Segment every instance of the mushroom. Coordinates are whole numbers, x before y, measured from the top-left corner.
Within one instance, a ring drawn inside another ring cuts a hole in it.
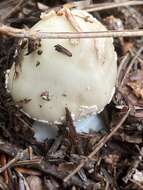
[[[65,116],[65,106],[72,112],[73,120],[78,121],[90,115],[95,115],[103,110],[104,108],[111,100],[115,90],[115,85],[117,70],[117,57],[113,47],[113,38],[95,38],[93,39],[53,39],[31,40],[20,41],[20,50],[16,52],[19,53],[17,61],[12,66],[7,78],[7,87],[17,105],[22,105],[22,111],[34,119],[40,121],[46,121],[53,124],[59,123],[63,121]],[[41,20],[32,27],[32,30],[48,32],[84,32],[107,31],[104,25],[86,11],[73,9],[74,10],[62,9],[57,12],[53,11],[47,14],[43,13],[41,16]]]

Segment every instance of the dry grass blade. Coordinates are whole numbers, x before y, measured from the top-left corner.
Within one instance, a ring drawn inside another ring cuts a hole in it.
[[[36,31],[28,29],[21,29],[10,27],[5,25],[1,25],[0,28],[0,34],[16,37],[21,38],[39,39],[70,39],[87,38],[97,38],[112,37],[116,38],[117,37],[138,37],[143,36],[143,30],[126,30],[120,31],[112,30],[114,31],[108,30],[110,31],[91,32],[46,32]]]
[[[88,161],[90,159],[106,144],[117,131],[120,128],[127,118],[131,110],[131,108],[130,108],[120,121],[110,133],[102,138],[99,142],[94,150],[83,160],[81,162],[66,178],[65,177],[63,181],[66,182],[80,170]]]
[[[116,8],[126,6],[132,6],[143,5],[143,1],[136,1],[132,0],[132,1],[119,2],[107,3],[103,3],[91,5],[88,7],[83,9],[86,10],[87,12],[100,11]]]

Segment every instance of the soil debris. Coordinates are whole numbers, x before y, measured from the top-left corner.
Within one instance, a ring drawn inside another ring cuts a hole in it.
[[[118,75],[116,87],[116,92],[112,101],[106,108],[103,113],[106,121],[106,130],[98,133],[84,134],[77,134],[75,128],[70,111],[67,107],[65,111],[66,122],[61,126],[56,139],[47,139],[43,142],[37,142],[34,136],[34,132],[32,128],[33,120],[22,113],[20,106],[16,107],[14,102],[5,89],[5,71],[10,68],[15,61],[15,52],[18,47],[19,39],[1,33],[0,38],[0,133],[0,188],[7,190],[30,190],[35,189],[34,184],[38,190],[49,189],[53,190],[64,189],[69,189],[76,190],[85,189],[89,190],[94,189],[103,189],[108,190],[112,189],[125,190],[138,190],[143,189],[143,50],[142,46],[143,42],[143,37],[126,38],[122,37],[116,39],[114,42],[118,55]],[[134,6],[121,6],[125,1],[102,0],[102,1],[79,1],[74,2],[67,0],[61,0],[49,1],[41,0],[37,1],[31,0],[27,1],[7,0],[0,1],[0,17],[1,23],[9,26],[26,29],[31,27],[39,20],[41,11],[44,10],[58,9],[63,6],[72,8],[74,6],[88,10],[110,29],[114,30],[135,29],[139,29],[143,28],[142,15],[143,8],[141,4]],[[40,42],[29,40],[27,44],[29,48],[28,49],[27,55],[34,51],[40,55],[41,52],[37,52],[40,47]],[[63,47],[60,50],[68,56],[72,56],[71,52]],[[25,99],[20,103],[28,103],[31,99]],[[36,67],[40,66],[40,62],[37,59]],[[48,101],[48,91],[45,95]],[[138,3],[134,1],[131,3]]]

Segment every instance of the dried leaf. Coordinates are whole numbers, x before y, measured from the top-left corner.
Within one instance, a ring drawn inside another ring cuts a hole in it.
[[[134,94],[139,98],[142,98],[143,100],[143,82],[141,81],[136,81],[132,82],[128,82],[127,85],[132,89]]]

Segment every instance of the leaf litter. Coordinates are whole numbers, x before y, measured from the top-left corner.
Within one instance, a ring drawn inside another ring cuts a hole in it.
[[[37,184],[36,189],[54,189],[70,189],[74,190],[85,189],[108,189],[130,190],[143,189],[143,52],[142,47],[143,41],[143,37],[133,38],[116,38],[114,42],[118,57],[118,75],[116,87],[116,92],[112,101],[106,108],[102,114],[104,122],[106,120],[106,131],[97,133],[85,134],[78,135],[75,130],[69,109],[65,109],[66,121],[60,129],[56,140],[47,139],[43,142],[37,142],[34,136],[34,132],[32,129],[33,120],[24,115],[20,110],[20,108],[16,107],[12,99],[5,89],[5,71],[10,68],[14,60],[14,56],[15,50],[18,45],[18,40],[13,37],[8,37],[1,34],[0,41],[0,112],[0,189],[6,189],[31,190],[34,186],[31,184]],[[56,9],[66,3],[65,7],[74,7],[87,9],[94,6],[98,3],[98,8],[102,7],[102,3],[106,4],[111,3],[119,3],[116,1],[88,1],[74,2],[61,0],[51,1],[46,1],[42,0],[38,2],[32,0],[28,1],[18,1],[9,0],[0,2],[0,15],[1,23],[11,26],[21,28],[29,28],[39,20],[40,13],[42,9],[48,11],[56,7]],[[93,11],[92,14],[105,24],[107,28],[116,30],[125,29],[142,29],[142,14],[143,8],[141,4],[140,6],[124,6],[98,11]],[[8,14],[3,14],[4,11]]]

